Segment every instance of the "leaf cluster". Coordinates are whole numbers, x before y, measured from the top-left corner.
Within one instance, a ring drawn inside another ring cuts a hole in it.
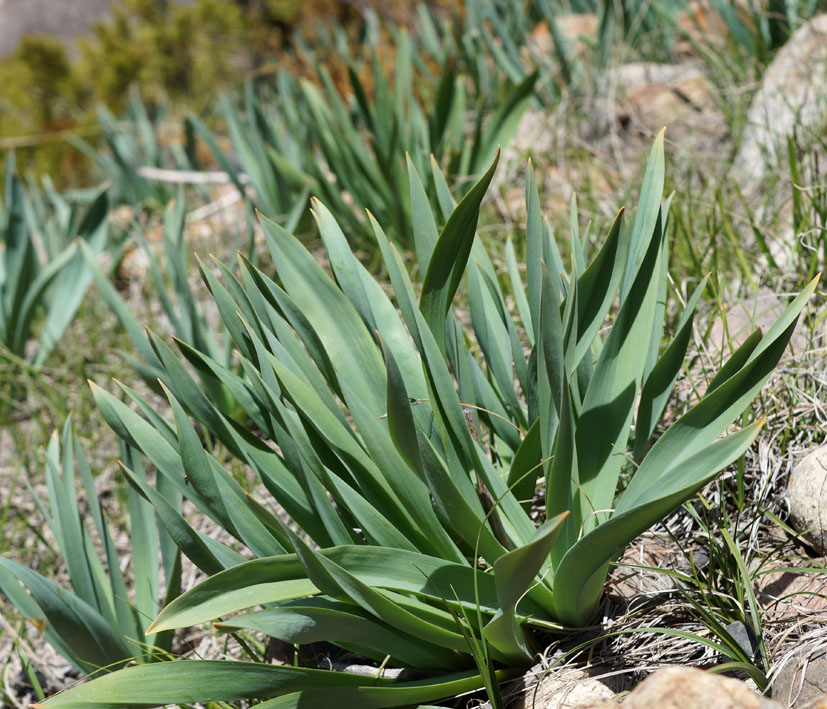
[[[812,282],[765,335],[757,331],[725,364],[697,403],[662,433],[656,428],[681,369],[703,281],[688,300],[673,339],[661,350],[667,293],[666,226],[670,199],[663,203],[663,142],[659,135],[651,154],[634,220],[624,223],[622,212],[590,262],[574,205],[571,220],[572,267],[563,270],[557,243],[543,218],[531,172],[528,180],[525,282],[510,251],[508,278],[517,313],[508,309],[502,281],[476,235],[480,206],[497,161],[459,203],[446,210],[441,231],[413,163],[408,169],[421,288],[415,289],[395,248],[369,214],[394,291],[394,303],[353,254],[334,215],[316,200],[312,207],[334,275],[330,277],[296,238],[274,222],[262,220],[276,273],[274,278],[241,256],[237,273],[216,262],[221,279],[203,265],[200,269],[238,354],[231,368],[179,340],[176,353],[159,336],[149,335],[173,418],[169,422],[125,384],[120,388],[144,416],[96,385],[92,389],[102,415],[124,443],[145,455],[158,471],[155,487],[127,463],[123,469],[132,486],[151,504],[171,539],[209,578],[165,607],[147,632],[161,632],[213,620],[225,631],[257,631],[294,645],[324,639],[379,663],[460,673],[411,684],[378,681],[309,669],[198,662],[126,670],[60,695],[45,705],[80,706],[105,692],[112,707],[136,704],[130,689],[140,674],[143,705],[223,699],[275,697],[262,706],[320,706],[342,691],[378,707],[436,700],[464,688],[485,686],[496,697],[497,670],[531,663],[539,630],[587,624],[597,607],[609,566],[632,540],[689,498],[751,445],[762,421],[723,436],[754,398],[778,361],[816,281]],[[199,428],[252,470],[277,507],[244,490],[199,435]],[[256,556],[251,561],[190,525],[173,502],[185,498]],[[220,381],[245,413],[246,422],[231,418],[198,381]],[[471,333],[465,332],[451,305],[463,281],[471,309]],[[530,516],[536,487],[543,491],[544,508],[539,527]],[[440,172],[432,171],[446,204],[454,204]],[[251,680],[245,686],[222,684],[231,671]],[[201,679],[184,687],[171,679],[180,673]]]

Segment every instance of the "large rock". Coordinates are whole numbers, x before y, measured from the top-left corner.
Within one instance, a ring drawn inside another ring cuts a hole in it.
[[[786,139],[796,131],[800,138],[818,132],[827,122],[827,13],[814,18],[797,30],[777,54],[765,72],[747,115],[747,123],[733,167],[735,176],[745,191],[752,191],[759,187],[768,170],[776,167],[786,159]]]
[[[614,67],[596,79],[600,83],[584,96],[573,94],[552,110],[527,109],[511,142],[506,146],[489,193],[505,192],[506,211],[513,219],[522,219],[524,188],[512,186],[522,183],[526,157],[532,157],[545,203],[544,210],[551,215],[567,215],[571,196],[575,192],[588,195],[598,213],[611,218],[626,195],[630,181],[637,181],[639,171],[649,155],[654,137],[666,125],[670,168],[677,163],[698,164],[698,155],[704,155],[701,168],[692,170],[692,180],[700,172],[719,173],[730,167],[715,165],[716,159],[723,164],[729,151],[721,150],[728,137],[725,117],[716,92],[696,62],[673,64],[635,62]],[[577,116],[574,142],[568,116]],[[571,146],[582,141],[589,151],[572,151]]]
[[[602,679],[591,675],[588,669],[572,666],[553,668],[536,682],[529,678],[535,677],[535,673],[529,673],[515,701],[509,704],[510,709],[572,709],[583,706],[597,707],[616,706],[614,699],[615,694],[622,689],[618,677],[609,677]]]
[[[615,149],[628,160],[632,160],[631,168],[636,171],[639,165],[634,158],[647,155],[653,138],[665,125],[671,165],[684,161],[698,165],[698,155],[704,155],[703,169],[717,172],[716,160],[723,160],[724,154],[721,147],[728,137],[727,124],[718,94],[706,77],[698,63],[689,61],[677,64],[662,64],[647,62],[639,62],[620,65],[609,74],[609,95],[615,97],[609,103],[609,136],[615,139]]]
[[[805,649],[796,654],[785,663],[773,683],[773,696],[785,706],[793,707],[797,709],[827,709],[827,652],[823,649],[813,653]]]
[[[693,668],[665,668],[650,676],[634,689],[620,704],[620,709],[696,709],[700,708],[717,709],[782,709],[782,705],[774,701],[753,693],[742,681],[709,673]],[[592,709],[587,705],[577,709]]]
[[[797,532],[806,533],[806,538],[820,555],[827,555],[827,444],[805,456],[794,468],[788,485],[787,496],[790,507],[790,524]]]
[[[807,190],[824,181],[814,167],[827,161],[827,156],[821,136],[827,124],[827,13],[814,18],[797,30],[781,49],[767,69],[747,114],[747,122],[730,175],[745,197],[756,226],[763,230],[772,257],[782,269],[791,270],[798,267],[799,241],[813,242],[813,236],[797,234],[793,220],[793,190]],[[794,136],[796,141],[798,176],[794,186],[788,162],[788,139]],[[742,234],[752,240],[751,229],[744,225]],[[805,195],[803,201],[806,205],[812,198]]]

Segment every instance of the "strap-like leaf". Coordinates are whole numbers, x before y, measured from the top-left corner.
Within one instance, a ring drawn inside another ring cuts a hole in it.
[[[441,351],[445,354],[445,320],[466,266],[475,237],[481,202],[493,177],[499,157],[498,153],[487,171],[455,208],[442,231],[433,251],[423,283],[422,293],[420,299],[420,307]]]

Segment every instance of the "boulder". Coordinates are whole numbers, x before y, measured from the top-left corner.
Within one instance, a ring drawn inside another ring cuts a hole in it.
[[[514,701],[507,704],[510,709],[572,709],[583,706],[596,707],[610,707],[617,706],[613,696],[623,689],[622,678],[618,676],[599,677],[598,668],[587,668],[575,666],[567,666],[555,667],[545,673],[539,665],[523,679],[522,684],[516,688]]]
[[[793,220],[793,190],[811,191],[824,181],[817,168],[827,162],[827,154],[821,137],[827,125],[827,14],[816,16],[796,31],[790,39],[778,52],[765,72],[747,114],[746,124],[730,175],[745,197],[751,217],[763,231],[773,259],[782,269],[789,270],[799,267],[797,253],[814,239],[808,234],[797,234]],[[794,179],[790,173],[788,153],[788,138],[795,137],[799,176]],[[751,230],[745,225],[742,232],[746,239],[753,240]],[[805,193],[803,200],[805,206],[813,197]],[[816,229],[823,225],[813,224]]]
[[[801,532],[819,554],[827,556],[827,444],[806,455],[794,468],[788,485],[787,496],[790,507],[790,524],[796,531]]]
[[[718,709],[781,709],[782,705],[774,701],[758,695],[753,692],[741,681],[693,668],[672,667],[660,670],[650,676],[635,688],[620,704],[621,709],[652,709],[656,707],[675,709],[696,709],[701,706]]]
[[[823,128],[827,120],[827,13],[813,18],[795,32],[788,42],[780,49],[762,77],[761,84],[752,102],[747,115],[747,122],[733,167],[733,174],[745,192],[753,191],[761,185],[768,170],[777,167],[786,159],[786,139],[795,132],[802,138]]]

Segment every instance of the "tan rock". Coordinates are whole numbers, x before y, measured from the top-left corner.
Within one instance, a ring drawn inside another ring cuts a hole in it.
[[[614,697],[618,688],[612,683],[617,679],[612,677],[602,680],[589,674],[589,670],[578,667],[563,667],[551,670],[536,684],[528,685],[513,704],[509,705],[512,709],[572,709],[586,707],[606,707],[615,706]]]
[[[590,46],[590,41],[597,36],[599,24],[596,15],[592,13],[576,14],[559,15],[556,20],[557,27],[577,54],[581,54]],[[532,33],[532,38],[538,51],[545,54],[551,54],[554,50],[554,40],[548,25],[544,20],[536,25]]]
[[[682,39],[678,42],[677,50],[679,54],[695,54],[698,46],[706,48],[723,48],[731,40],[729,26],[720,13],[715,10],[707,0],[691,0],[684,9],[680,11],[676,17],[676,22],[678,34]],[[748,0],[730,0],[731,4],[739,15],[748,22],[752,11],[748,4]]]
[[[728,27],[722,16],[706,3],[698,0],[692,0],[687,7],[679,12],[676,18],[676,23],[679,33],[687,38],[689,44],[681,46],[691,50],[691,44],[695,43],[705,46],[717,46],[721,44],[728,32]]]
[[[797,571],[780,571],[761,574],[758,578],[758,594],[767,617],[776,621],[793,620],[802,615],[809,615],[819,613],[827,613],[827,575],[822,571],[816,572],[803,570]]]
[[[797,30],[777,54],[765,72],[747,115],[747,123],[733,167],[733,174],[739,181],[744,190],[749,191],[761,184],[768,168],[776,167],[785,159],[786,139],[795,130],[801,137],[824,126],[827,121],[827,13],[814,18]]]
[[[787,496],[790,507],[790,524],[796,531],[804,533],[819,554],[827,555],[827,445],[823,445],[803,458],[794,468],[788,485]]]
[[[634,689],[620,704],[621,709],[696,709],[700,708],[731,709],[781,709],[781,705],[749,690],[746,685],[738,680],[717,675],[693,668],[676,668],[662,669],[650,676]]]
[[[671,160],[703,154],[708,165],[709,157],[720,154],[719,146],[726,137],[727,131],[725,117],[716,92],[699,67],[693,62],[677,64],[662,64],[640,62],[627,64],[617,68],[612,77],[617,87],[617,100],[614,108],[616,129],[629,141],[642,140],[647,143],[662,127],[667,126],[666,136],[669,141]]]

